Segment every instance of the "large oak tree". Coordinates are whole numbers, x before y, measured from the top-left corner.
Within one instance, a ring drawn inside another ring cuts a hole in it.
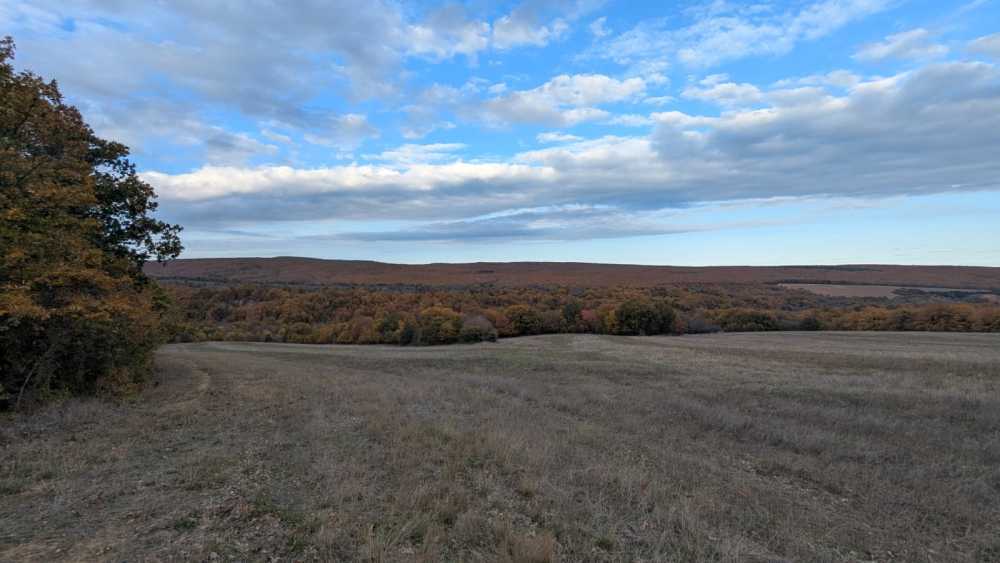
[[[139,382],[147,370],[157,338],[157,287],[142,274],[142,265],[149,259],[166,260],[177,256],[181,249],[178,226],[167,224],[152,217],[157,206],[153,188],[138,177],[124,145],[98,138],[82,118],[77,109],[65,103],[55,81],[47,81],[30,72],[15,72],[13,67],[14,43],[9,37],[0,41],[0,407],[16,405],[26,396],[40,397],[46,394],[90,392],[102,387],[127,388]]]

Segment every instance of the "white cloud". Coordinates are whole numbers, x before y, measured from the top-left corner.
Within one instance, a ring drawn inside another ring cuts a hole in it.
[[[165,143],[172,152],[183,153],[214,164],[243,164],[256,158],[273,157],[280,151],[277,146],[265,143],[244,132],[234,132],[206,121],[185,105],[157,100],[124,101],[107,109],[84,101],[80,105],[90,124],[99,136],[115,140],[129,146],[133,154],[149,157],[154,147]],[[282,141],[265,131],[260,136],[273,142]]]
[[[410,122],[401,127],[400,131],[403,138],[409,140],[413,140],[422,138],[437,130],[448,130],[453,129],[457,126],[453,122],[445,120],[438,121],[433,113],[430,113],[430,119],[423,121],[414,118],[414,114],[410,113]]]
[[[820,74],[810,75],[803,77],[780,80],[774,83],[774,87],[783,88],[797,86],[830,86],[840,88],[852,88],[861,82],[862,78],[858,75],[852,72],[844,70],[837,70],[824,74]]]
[[[492,32],[492,46],[500,51],[522,46],[544,46],[564,38],[569,32],[572,23],[603,5],[605,0],[524,0],[507,14],[494,21]]]
[[[662,96],[655,96],[647,97],[642,100],[645,104],[657,106],[663,106],[676,101],[676,100],[673,96],[666,95]]]
[[[984,36],[971,41],[968,46],[969,51],[986,55],[995,59],[1000,60],[1000,32],[995,34]]]
[[[410,25],[408,29],[408,53],[427,56],[439,60],[447,59],[461,53],[474,62],[478,53],[489,47],[491,28],[488,23],[468,20],[462,8],[456,5],[451,5],[434,11],[422,22]]]
[[[617,125],[631,127],[640,127],[652,125],[653,121],[647,116],[636,114],[621,114],[613,117],[605,122],[606,123],[612,125]]]
[[[203,142],[206,150],[206,160],[213,164],[242,164],[255,157],[262,156],[274,156],[279,152],[276,146],[263,143],[251,137],[245,133],[231,133],[220,127],[211,126],[202,130],[199,136],[199,142]]]
[[[457,160],[458,158],[455,153],[465,148],[466,145],[459,143],[436,143],[432,144],[406,144],[382,152],[376,155],[364,155],[368,160],[385,161],[397,166]]]
[[[592,22],[588,27],[590,31],[595,37],[600,38],[604,37],[610,34],[611,30],[606,27],[606,17],[600,17]]]
[[[643,92],[645,88],[645,81],[640,78],[630,78],[623,80],[617,80],[601,74],[579,74],[571,76],[563,75],[554,77],[550,81],[533,91],[540,96],[549,97],[558,103],[575,106],[582,106],[621,101],[631,98]]]
[[[559,143],[583,141],[582,137],[574,135],[557,132],[544,132],[536,135],[536,140],[541,143]]]
[[[383,154],[386,164],[299,169],[288,167],[207,166],[186,174],[144,173],[162,196],[164,210],[190,224],[332,218],[451,221],[521,209],[572,205],[638,211],[664,209],[693,203],[781,197],[870,197],[1000,188],[1000,163],[994,154],[1000,143],[1000,70],[988,63],[939,63],[888,78],[864,81],[839,96],[818,86],[763,91],[763,108],[731,110],[716,116],[693,115],[675,111],[653,114],[657,126],[649,136],[627,137],[608,136],[524,152],[504,162],[470,162],[450,159],[454,148],[448,145],[412,146],[395,150],[404,157]]]
[[[888,36],[883,41],[865,45],[854,54],[853,58],[865,61],[878,61],[890,58],[913,59],[929,59],[942,57],[948,54],[948,47],[932,42],[933,34],[924,28],[918,28],[912,30]]]
[[[377,129],[369,123],[366,116],[359,114],[328,115],[322,118],[322,127],[315,133],[306,133],[303,137],[308,143],[340,149],[355,149],[364,139],[380,135]]]
[[[484,120],[496,125],[503,125],[511,123],[542,123],[561,126],[568,126],[583,122],[608,117],[609,113],[593,106],[632,99],[641,95],[645,90],[645,82],[640,78],[618,80],[601,74],[581,74],[577,75],[558,75],[536,89],[510,92],[482,103],[481,109],[485,111]]]
[[[819,2],[782,11],[753,4],[715,2],[700,9],[690,11],[693,19],[689,25],[676,27],[673,21],[661,20],[641,23],[630,30],[595,46],[590,52],[590,56],[610,59],[632,68],[635,74],[643,75],[653,69],[659,72],[674,62],[697,68],[708,68],[726,61],[761,55],[768,56],[787,54],[798,43],[823,37],[851,22],[881,11],[892,5],[892,0],[824,0]]]
[[[759,103],[763,100],[763,94],[760,89],[753,85],[745,83],[738,83],[723,81],[728,78],[723,75],[712,75],[700,81],[698,86],[689,86],[682,92],[682,96],[686,98],[712,102],[728,107],[738,107],[747,106]]]
[[[568,23],[561,19],[557,19],[547,25],[538,26],[531,21],[520,19],[515,16],[504,16],[494,22],[493,33],[493,45],[498,49],[503,50],[525,45],[542,46],[546,45],[551,41],[560,39],[569,29]]]
[[[276,142],[284,144],[292,144],[293,140],[288,135],[282,134],[266,128],[261,130],[261,136],[273,142]]]
[[[712,225],[682,225],[672,224],[673,217],[658,213],[642,213],[628,212],[606,206],[562,205],[514,210],[508,213],[457,221],[436,222],[412,228],[390,231],[366,231],[315,237],[322,239],[365,241],[478,241],[541,240],[557,241],[618,238],[670,234],[726,228],[739,225],[716,224]]]
[[[0,2],[0,17],[20,39],[18,63],[45,76],[57,77],[74,104],[88,107],[89,115],[101,114],[107,129],[135,129],[136,146],[142,141],[142,125],[117,106],[150,104],[150,92],[162,92],[161,98],[187,99],[186,114],[224,109],[227,114],[238,113],[252,121],[271,123],[296,137],[333,147],[355,146],[378,133],[370,124],[353,119],[354,111],[338,117],[345,95],[349,100],[398,95],[407,75],[400,71],[409,56],[440,61],[463,55],[474,63],[478,54],[491,48],[509,49],[521,44],[543,44],[567,33],[569,23],[596,7],[594,2],[560,0],[554,3],[529,0],[498,20],[496,29],[487,22],[468,17],[461,6],[444,6],[416,19],[396,1],[376,0],[360,3],[343,0],[297,2],[293,10],[283,3],[261,3],[234,16],[229,6],[214,2],[163,2],[150,5],[92,0],[69,2]],[[449,126],[449,120],[422,115],[403,127],[406,137],[416,138]],[[73,31],[63,29],[66,21],[73,21]]]

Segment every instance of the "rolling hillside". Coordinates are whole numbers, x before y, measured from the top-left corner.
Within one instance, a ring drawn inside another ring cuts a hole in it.
[[[406,284],[444,286],[483,284],[511,286],[554,284],[584,287],[596,287],[622,285],[644,287],[666,284],[721,283],[768,283],[793,282],[872,284],[979,289],[1000,288],[1000,267],[866,265],[753,267],[748,266],[693,267],[539,262],[436,264],[416,265],[394,264],[369,261],[328,260],[292,257],[271,258],[237,258],[181,259],[162,265],[154,263],[146,265],[148,275],[167,281],[206,281],[222,283],[262,283],[319,285],[336,284]]]

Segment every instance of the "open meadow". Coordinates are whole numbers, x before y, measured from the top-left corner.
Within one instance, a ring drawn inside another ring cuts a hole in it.
[[[321,346],[251,343],[201,343],[169,345],[158,351],[156,383],[125,404],[78,398],[0,420],[0,561],[108,560],[633,561],[1000,561],[1000,334],[817,332],[647,337],[552,335],[450,347]]]

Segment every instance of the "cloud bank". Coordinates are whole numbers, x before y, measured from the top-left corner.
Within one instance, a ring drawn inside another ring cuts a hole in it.
[[[1000,164],[994,153],[1000,142],[1000,72],[995,65],[979,62],[948,62],[880,79],[861,81],[838,94],[841,87],[804,86],[763,90],[753,93],[754,107],[735,107],[730,96],[705,96],[725,108],[720,115],[695,115],[677,111],[655,112],[648,117],[656,124],[650,135],[635,137],[607,136],[587,141],[548,133],[541,140],[560,143],[552,147],[520,152],[507,161],[468,161],[451,154],[456,147],[445,145],[406,145],[377,157],[385,164],[355,164],[318,168],[207,166],[185,174],[144,173],[178,217],[192,224],[279,220],[345,219],[455,221],[517,209],[560,208],[602,209],[604,213],[662,210],[706,202],[779,197],[876,197],[999,188]],[[639,91],[616,83],[591,95],[574,88],[550,98],[581,104]],[[512,227],[519,220],[507,218],[474,223],[496,235],[506,225],[513,237],[528,231]],[[729,91],[720,76],[710,81],[710,91]],[[452,223],[427,228],[440,237],[439,230],[458,228]]]

